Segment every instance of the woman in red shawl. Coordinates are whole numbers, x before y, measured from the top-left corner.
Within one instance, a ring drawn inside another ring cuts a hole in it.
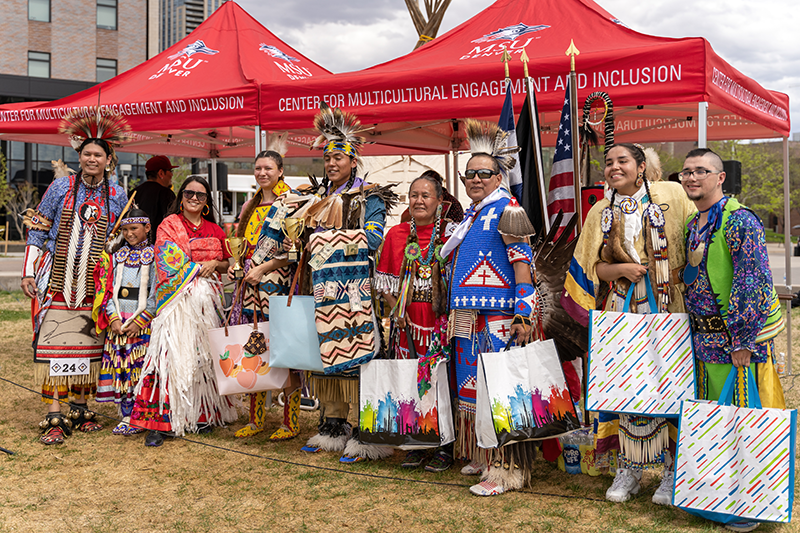
[[[157,280],[156,290],[157,310],[152,325],[151,341],[145,358],[131,424],[150,430],[145,440],[146,446],[161,446],[164,431],[181,437],[186,431],[198,432],[215,425],[220,425],[237,420],[236,410],[228,399],[219,396],[211,357],[208,330],[219,326],[222,308],[220,274],[228,269],[228,256],[224,247],[225,233],[215,222],[212,198],[207,180],[192,175],[181,185],[169,216],[159,225],[155,245]]]
[[[440,249],[455,225],[442,218],[443,192],[440,182],[426,174],[412,181],[409,191],[409,205],[410,221],[402,223],[390,229],[385,238],[375,276],[375,287],[392,309],[391,321],[390,357],[400,359],[434,357],[447,353],[446,329],[447,319],[447,292]],[[426,466],[427,471],[442,472],[453,464],[452,453],[444,447],[437,450],[432,459]],[[412,468],[420,466],[426,457],[425,450],[412,450],[403,463],[403,467]]]

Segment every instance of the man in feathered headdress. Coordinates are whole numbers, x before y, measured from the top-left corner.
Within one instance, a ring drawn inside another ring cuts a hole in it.
[[[29,229],[21,285],[23,292],[33,300],[32,308],[34,328],[34,378],[41,386],[42,400],[51,406],[40,426],[43,431],[41,442],[46,445],[62,443],[74,428],[88,433],[102,429],[94,420],[95,414],[87,408],[87,399],[95,395],[105,336],[96,334],[92,317],[92,306],[95,289],[93,271],[108,237],[127,200],[125,190],[108,180],[116,158],[111,144],[123,140],[129,129],[120,115],[101,115],[98,107],[96,116],[68,115],[62,123],[61,131],[69,135],[71,143],[79,154],[80,171],[76,174],[56,179],[48,188],[36,209],[29,209],[24,222]],[[67,416],[61,415],[59,399],[69,397],[70,409]],[[63,361],[74,358],[78,361]]]
[[[359,150],[365,139],[358,135],[365,130],[356,116],[324,105],[315,119],[315,127],[321,133],[312,146],[324,150],[325,177],[318,193],[325,197],[306,213],[307,227],[317,228],[309,243],[311,274],[314,292],[325,296],[316,302],[317,328],[320,336],[325,372],[311,375],[311,385],[321,404],[320,432],[311,438],[303,449],[308,452],[331,451],[345,451],[340,461],[346,463],[391,456],[391,448],[360,444],[347,419],[351,403],[358,404],[358,366],[371,360],[380,348],[380,329],[374,315],[369,280],[373,270],[373,256],[382,243],[386,213],[397,201],[397,196],[390,188],[370,184],[356,174],[360,165]]]
[[[485,351],[501,351],[513,336],[520,345],[531,338],[535,294],[531,273],[532,251],[527,239],[535,232],[524,211],[502,184],[504,173],[516,162],[510,154],[519,149],[505,147],[507,134],[495,124],[468,120],[466,129],[472,155],[462,182],[472,203],[465,213],[464,219],[442,249],[442,256],[450,258],[450,334],[455,340],[455,361],[458,404],[456,427],[462,428],[456,442],[456,456],[471,462],[461,470],[464,475],[483,474],[483,481],[469,489],[476,495],[491,496],[522,487],[528,482],[532,447],[530,442],[509,445],[499,449],[485,450],[477,447],[475,432],[477,358],[480,352],[476,336],[488,338],[492,344]]]

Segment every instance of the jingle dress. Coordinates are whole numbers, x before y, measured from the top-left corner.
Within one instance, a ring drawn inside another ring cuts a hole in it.
[[[151,339],[143,367],[141,379],[136,389],[136,401],[131,420],[133,425],[149,430],[172,431],[178,436],[198,430],[198,424],[222,425],[237,420],[237,414],[232,402],[218,394],[207,330],[221,326],[222,292],[217,275],[207,279],[199,276],[201,263],[212,260],[224,260],[229,257],[222,246],[226,235],[219,226],[204,219],[196,229],[180,213],[165,218],[158,230],[155,247],[157,279],[156,291],[157,313],[152,323]]]
[[[609,285],[598,278],[596,267],[606,246],[622,246],[633,258],[635,252],[642,264],[649,265],[651,276],[658,267],[651,232],[653,228],[645,212],[652,203],[661,207],[664,220],[662,234],[666,241],[666,253],[669,263],[660,266],[670,272],[669,284],[653,282],[653,290],[660,308],[668,300],[665,310],[651,310],[644,295],[645,277],[637,284],[635,301],[631,306],[639,313],[666,312],[684,313],[683,283],[675,283],[678,271],[685,264],[683,221],[696,209],[679,184],[670,182],[648,183],[653,200],[648,197],[644,186],[632,197],[615,196],[613,215],[614,226],[609,230],[603,223],[611,224],[608,217],[611,195],[610,191],[592,207],[588,214],[578,241],[566,280],[562,306],[579,322],[588,326],[589,310],[600,308],[621,312],[629,284],[623,278],[611,283],[607,298],[604,291]],[[666,419],[613,414],[600,411],[599,419],[595,422],[596,448],[598,455],[621,449],[620,460],[621,467],[639,469],[663,464],[665,451],[671,450],[674,456],[677,428]],[[633,248],[625,241],[622,227],[627,224],[633,228]],[[632,211],[622,220],[620,205]],[[597,461],[603,465],[607,455]]]
[[[34,380],[41,386],[42,400],[46,403],[52,403],[55,391],[62,397],[69,395],[71,400],[83,393],[88,398],[95,394],[103,350],[104,335],[97,335],[92,320],[92,308],[95,291],[93,268],[98,261],[109,234],[127,201],[125,191],[117,185],[110,183],[107,191],[102,181],[94,186],[87,186],[79,174],[56,179],[48,188],[32,215],[25,218],[25,224],[29,227],[26,254],[33,253],[33,247],[38,248],[39,256],[35,264],[36,297],[31,301],[34,333]],[[50,376],[50,360],[77,358],[89,358],[89,367],[86,374],[67,376]]]

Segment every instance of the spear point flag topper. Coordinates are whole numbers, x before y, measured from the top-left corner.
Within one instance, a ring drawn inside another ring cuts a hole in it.
[[[579,50],[576,47],[573,40],[571,38],[570,47],[566,50],[565,55],[570,56],[571,71],[575,71],[575,56],[580,54]]]
[[[528,68],[529,56],[528,56],[525,48],[524,47],[520,58],[520,59],[523,64],[524,76],[524,78],[528,78],[529,76]]]
[[[507,48],[503,48],[503,53],[501,57],[501,60],[504,64],[505,70],[505,78],[508,79],[510,78],[509,68],[508,64],[511,59],[512,59],[510,53],[509,53]]]

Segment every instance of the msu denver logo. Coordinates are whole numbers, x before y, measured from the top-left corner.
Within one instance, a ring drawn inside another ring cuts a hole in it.
[[[284,61],[294,62],[298,62],[301,60],[288,55],[276,47],[272,45],[268,45],[261,42],[259,50],[264,52],[274,58],[280,59]]]
[[[526,34],[540,31],[548,28],[551,26],[543,25],[529,26],[523,23],[518,23],[518,24],[497,30],[472,41],[470,42],[477,43],[504,40],[513,41]]]
[[[168,59],[176,59],[184,55],[190,57],[195,54],[198,53],[209,55],[213,55],[219,53],[219,51],[211,49],[205,45],[205,44],[202,40],[198,40],[193,43],[187,46],[179,52],[168,57]]]

